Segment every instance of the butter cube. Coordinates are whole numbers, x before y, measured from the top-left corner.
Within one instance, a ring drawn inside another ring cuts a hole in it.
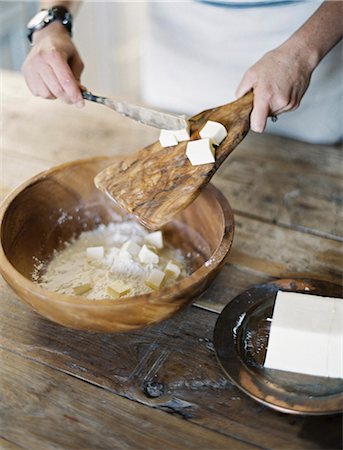
[[[279,291],[276,298],[264,367],[268,368],[286,371],[326,377],[343,378],[343,300],[338,298],[323,297],[314,295]]]
[[[212,121],[208,121],[205,125],[201,130],[199,134],[201,138],[209,138],[213,145],[218,145],[224,140],[227,135],[227,131],[226,129],[221,123]]]
[[[159,258],[157,254],[151,250],[145,245],[143,245],[138,255],[138,259],[143,263],[147,263],[158,264],[159,260]]]
[[[125,251],[132,255],[132,256],[136,257],[139,253],[141,249],[141,246],[131,240],[127,240],[122,246],[120,252]]]
[[[86,250],[87,260],[89,261],[103,259],[104,257],[104,247],[102,246],[98,246],[96,247],[88,247]]]
[[[153,269],[146,280],[145,279],[145,284],[151,288],[155,290],[159,289],[163,280],[165,276],[165,273],[162,271],[158,269]]]
[[[178,142],[187,141],[190,139],[190,133],[189,128],[190,127],[178,130],[173,130],[174,135],[178,141]]]
[[[113,282],[107,286],[107,293],[111,295],[112,297],[117,298],[118,298],[130,292],[131,289],[132,288],[120,280],[118,280]]]
[[[92,289],[92,285],[88,283],[84,283],[86,284],[83,284],[73,287],[73,291],[74,295],[81,295],[91,290]]]
[[[186,151],[186,155],[190,161],[193,166],[198,165],[206,164],[215,162],[215,151],[211,142],[209,138],[204,139],[196,140],[188,142]]]
[[[164,270],[166,274],[167,275],[173,277],[177,279],[179,276],[181,272],[181,270],[178,265],[177,265],[170,260],[167,264]]]
[[[162,249],[163,247],[163,236],[161,231],[157,231],[149,234],[145,237],[145,241],[149,244],[157,248],[158,249]]]
[[[188,127],[183,129],[177,130],[161,130],[159,140],[162,146],[165,147],[173,146],[178,144],[178,142],[186,141],[190,139],[190,135],[189,126]]]
[[[178,141],[173,131],[171,130],[164,130],[162,129],[160,133],[159,141],[162,146],[165,147],[173,146],[178,144]]]

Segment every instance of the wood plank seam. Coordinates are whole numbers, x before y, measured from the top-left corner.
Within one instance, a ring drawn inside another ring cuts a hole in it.
[[[253,214],[235,209],[233,209],[234,215],[262,222],[271,225],[277,226],[281,228],[298,231],[303,233],[308,234],[326,239],[333,240],[339,242],[343,242],[343,237],[308,228],[304,226],[295,224],[290,225],[279,221],[276,219],[272,220]]]
[[[10,448],[13,449],[13,446],[15,446],[19,449],[27,450],[27,447],[24,447],[11,440],[10,440],[1,434],[0,435],[0,440],[4,441],[12,445],[11,446]],[[6,450],[6,447],[3,447],[2,444],[4,444],[0,442],[0,446],[1,450]]]
[[[55,370],[66,375],[70,376],[74,379],[84,382],[92,386],[103,389],[105,391],[117,396],[144,406],[150,407],[159,411],[176,416],[191,423],[194,426],[216,433],[220,435],[254,447],[254,448],[262,450],[269,450],[265,447],[255,444],[255,443],[221,431],[218,431],[190,420],[184,415],[179,413],[180,411],[172,409],[169,403],[156,405],[133,398],[127,395],[123,395],[106,386],[101,385],[90,380],[84,378],[73,373],[59,368],[35,359],[0,344],[0,349],[9,352],[21,358],[26,359],[34,363],[47,367],[52,370]],[[207,450],[206,448],[201,450]]]

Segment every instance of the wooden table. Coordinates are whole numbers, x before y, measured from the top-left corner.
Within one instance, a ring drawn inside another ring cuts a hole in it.
[[[159,449],[230,449],[253,448],[286,449],[342,448],[342,420],[340,416],[302,417],[278,413],[250,399],[231,384],[218,366],[212,343],[213,330],[219,312],[234,296],[255,284],[279,278],[294,277],[315,278],[340,283],[342,264],[342,236],[340,232],[342,180],[342,153],[339,147],[310,145],[274,136],[249,134],[217,174],[213,182],[225,193],[235,212],[236,229],[233,248],[221,273],[208,290],[190,306],[169,320],[144,330],[125,334],[95,334],[66,329],[42,318],[21,302],[1,279],[1,325],[0,329],[1,365],[0,369],[1,401],[0,447],[6,449]],[[0,188],[2,196],[33,174],[65,161],[95,155],[128,153],[149,143],[157,137],[156,131],[122,118],[101,106],[89,104],[82,111],[55,101],[40,100],[31,96],[19,74],[3,72],[1,100],[3,127],[1,138],[2,167]]]

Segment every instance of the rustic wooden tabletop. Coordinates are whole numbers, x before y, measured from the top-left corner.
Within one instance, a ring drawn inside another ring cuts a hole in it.
[[[341,283],[342,255],[342,235],[340,230],[343,156],[341,147],[310,145],[274,136],[250,133],[215,176],[214,184],[224,192],[234,210],[236,225],[234,244],[222,272],[207,291],[190,306],[167,321],[143,330],[126,334],[96,334],[66,329],[40,317],[18,298],[1,278],[0,376],[1,392],[0,447],[6,449],[90,449],[229,449],[252,448],[285,449],[339,449],[342,445],[342,416],[303,417],[278,413],[250,399],[230,383],[216,361],[212,340],[214,326],[219,313],[233,297],[253,285],[278,278],[305,277]],[[1,134],[1,197],[28,177],[59,163],[88,156],[121,154],[131,152],[153,141],[158,136],[156,131],[127,120],[98,105],[88,104],[82,111],[61,103],[34,98],[28,91],[20,74],[2,71],[1,78],[2,129]]]

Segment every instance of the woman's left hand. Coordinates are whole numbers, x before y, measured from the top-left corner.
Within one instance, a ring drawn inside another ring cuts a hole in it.
[[[275,116],[288,111],[294,110],[299,106],[300,102],[308,87],[313,69],[314,68],[307,59],[293,48],[288,49],[282,46],[267,53],[245,73],[236,92],[238,98],[253,88],[254,94],[254,106],[251,114],[250,125],[252,130],[256,132],[263,132],[266,126],[268,116]]]

